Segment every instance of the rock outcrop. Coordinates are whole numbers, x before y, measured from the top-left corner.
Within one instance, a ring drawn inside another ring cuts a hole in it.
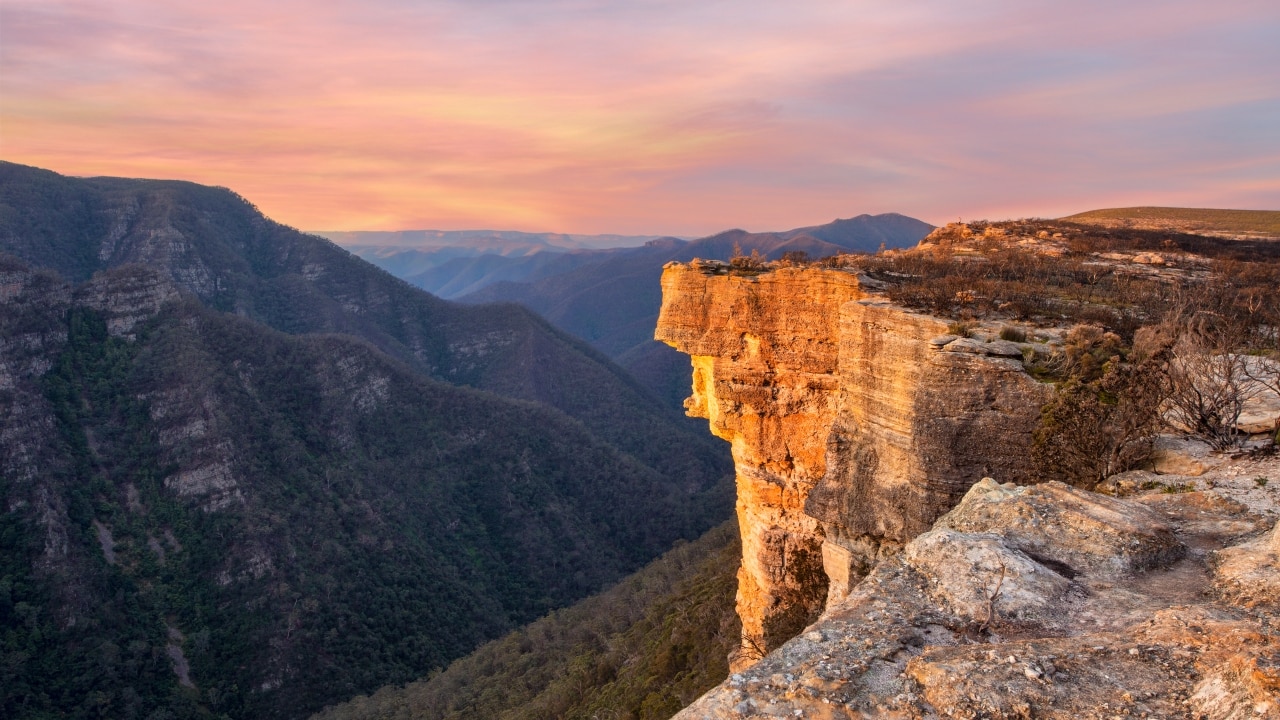
[[[1052,483],[1024,488],[985,479],[971,489],[960,504],[895,557],[882,562],[847,598],[829,608],[820,621],[752,667],[736,674],[675,717],[680,720],[712,718],[1114,718],[1280,718],[1280,637],[1274,629],[1273,605],[1277,584],[1274,495],[1250,508],[1239,500],[1263,492],[1242,482],[1198,492],[1149,494],[1120,500]]]
[[[826,474],[827,439],[839,413],[841,334],[840,307],[864,297],[855,276],[843,273],[816,273],[789,268],[754,277],[722,274],[671,264],[663,273],[663,304],[655,337],[692,356],[694,394],[685,402],[689,415],[708,418],[713,433],[731,443],[737,478],[737,512],[744,545],[737,604],[744,626],[744,652],[737,665],[756,659],[815,619],[824,606],[827,589],[823,558],[823,534],[820,521],[803,511],[811,490]]]
[[[685,404],[690,415],[708,418],[713,433],[731,442],[737,475],[739,520],[744,541],[737,609],[743,621],[744,649],[734,667],[745,667],[814,620],[826,604],[840,600],[876,563],[892,555],[952,507],[975,481],[993,473],[1003,481],[1022,481],[1032,427],[1050,391],[1024,372],[1019,344],[947,334],[947,322],[889,304],[855,274],[834,269],[781,268],[762,273],[730,273],[722,263],[669,264],[663,275],[663,304],[655,337],[692,356],[694,393]]]

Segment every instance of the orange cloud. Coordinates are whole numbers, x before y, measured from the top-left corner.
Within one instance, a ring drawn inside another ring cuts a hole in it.
[[[1273,192],[1280,173],[1280,91],[1272,68],[1279,66],[1280,10],[1261,2],[1140,1],[1122,7],[1091,1],[1065,6],[992,0],[962,10],[940,0],[913,4],[824,0],[793,3],[566,0],[400,0],[272,3],[123,0],[109,4],[59,0],[10,0],[0,7],[0,150],[5,158],[71,174],[175,177],[232,187],[284,222],[314,230],[491,227],[568,231],[705,233],[733,225],[764,229],[796,226],[865,211],[901,211],[939,222],[959,214],[1034,214],[1119,203],[1120,198],[1214,198],[1218,204],[1278,206]]]

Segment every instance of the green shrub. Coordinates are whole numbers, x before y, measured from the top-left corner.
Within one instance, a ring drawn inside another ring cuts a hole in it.
[[[1032,457],[1036,475],[1044,480],[1056,479],[1081,487],[1092,488],[1112,475],[1139,467],[1150,458],[1155,436],[1163,425],[1159,409],[1168,392],[1162,354],[1137,365],[1123,362],[1117,357],[1103,367],[1099,377],[1093,379],[1076,375],[1058,387],[1052,400],[1044,406],[1039,423],[1033,434]]]

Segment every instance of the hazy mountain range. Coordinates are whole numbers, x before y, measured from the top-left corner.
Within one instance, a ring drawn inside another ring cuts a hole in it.
[[[651,390],[676,408],[688,393],[688,359],[651,339],[661,301],[659,279],[664,263],[698,258],[728,260],[735,251],[750,254],[753,250],[772,260],[788,252],[803,252],[814,259],[843,252],[873,252],[880,248],[912,247],[934,228],[929,224],[899,214],[862,215],[782,232],[751,233],[743,230],[731,230],[691,241],[674,238],[651,239],[642,246],[593,250],[544,251],[532,254],[478,252],[471,248],[452,248],[457,255],[429,267],[421,253],[390,248],[361,250],[367,259],[435,294],[468,303],[515,302],[533,310],[557,326],[590,343],[622,365]]]
[[[756,249],[771,259],[790,251],[803,251],[815,258],[842,252],[873,252],[883,244],[887,249],[915,245],[933,226],[905,216],[892,214],[867,215],[781,232],[750,233],[742,230],[732,230],[695,240],[666,236],[582,235],[481,230],[455,231],[428,230],[389,232],[317,232],[363,258],[445,299],[461,298],[496,282],[531,282],[603,260],[622,251],[643,246],[670,251],[671,259],[693,258],[728,259],[736,242],[746,254]]]
[[[557,253],[639,246],[660,236],[634,236],[610,234],[594,235],[487,230],[452,231],[428,230],[386,231],[316,231],[312,233],[331,240],[360,257],[380,266],[399,277],[405,277],[423,272],[455,259],[488,255],[510,258],[519,258],[548,253]],[[457,294],[446,295],[436,292],[443,297],[452,297]]]

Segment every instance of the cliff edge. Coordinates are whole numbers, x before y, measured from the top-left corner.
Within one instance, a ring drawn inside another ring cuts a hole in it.
[[[732,665],[743,669],[815,621],[827,604],[839,600],[882,559],[895,553],[958,502],[972,484],[990,474],[1005,482],[1021,482],[1034,422],[1051,391],[1025,373],[1018,345],[998,340],[983,342],[949,334],[946,321],[890,304],[856,273],[821,267],[783,267],[764,272],[732,272],[723,263],[668,264],[662,278],[663,302],[655,337],[692,357],[694,394],[685,402],[689,415],[708,418],[713,433],[731,443],[738,488],[737,512],[744,546],[736,607],[743,621],[743,648]]]
[[[1053,388],[1029,376],[1022,359],[1057,350],[1054,328],[1039,328],[1030,342],[1002,340],[971,324],[959,338],[947,321],[891,303],[878,280],[840,267],[739,266],[697,261],[666,266],[662,281],[664,300],[655,337],[692,357],[693,393],[685,408],[733,446],[743,547],[737,602],[744,635],[729,678],[675,717],[679,719],[814,718],[1280,718],[1280,637],[1274,628],[1280,580],[1280,490],[1280,457],[1260,451],[1216,458],[1190,469],[1153,455],[1157,475],[1140,469],[1110,477],[1097,493],[1031,476],[1032,432]]]

